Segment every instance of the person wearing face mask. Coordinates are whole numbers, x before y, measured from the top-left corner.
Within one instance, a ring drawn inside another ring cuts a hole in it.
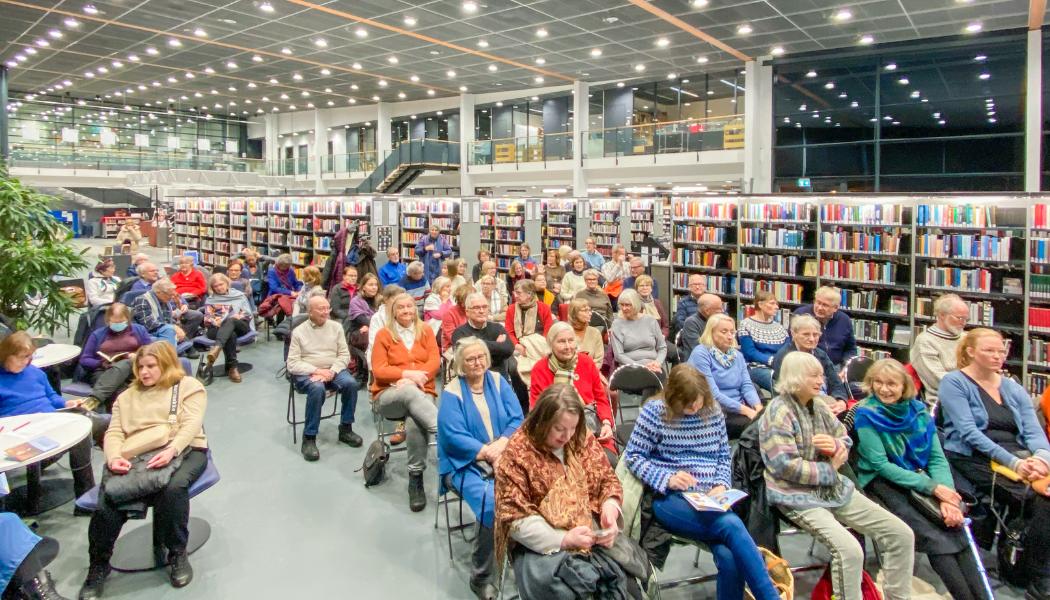
[[[772,363],[774,388],[780,376],[781,365],[784,359],[789,353],[797,351],[812,354],[824,368],[825,385],[821,397],[827,403],[834,414],[839,415],[847,410],[848,406],[846,401],[849,396],[845,385],[838,375],[838,371],[825,351],[819,347],[821,332],[820,325],[813,316],[806,315],[796,315],[792,317],[790,327],[791,337],[781,348],[774,357]]]
[[[746,361],[737,347],[735,335],[736,330],[733,318],[723,314],[717,314],[709,318],[700,342],[689,357],[688,363],[706,378],[712,394],[721,407],[725,417],[727,431],[729,439],[738,439],[743,431],[762,410],[762,403],[749,375]]]
[[[149,333],[143,326],[131,322],[132,318],[129,308],[120,302],[109,305],[105,313],[106,326],[98,329],[89,336],[84,346],[78,362],[79,370],[76,377],[93,385],[91,396],[84,400],[84,407],[96,411],[100,406],[109,411],[116,396],[132,381],[132,366],[130,358],[138,348],[152,342]]]
[[[945,375],[956,368],[956,352],[963,330],[969,319],[969,307],[957,294],[943,294],[932,304],[936,322],[917,335],[910,350],[910,362],[922,382],[926,402],[932,405],[936,404],[939,384]]]

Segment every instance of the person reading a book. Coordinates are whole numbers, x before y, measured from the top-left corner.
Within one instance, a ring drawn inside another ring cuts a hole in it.
[[[852,321],[848,314],[840,310],[841,296],[839,289],[829,286],[823,286],[815,290],[813,304],[804,305],[797,309],[794,314],[813,316],[818,322],[821,328],[821,335],[819,339],[819,346],[828,356],[837,369],[841,369],[849,359],[858,354],[858,349],[854,335]]]
[[[603,594],[594,589],[574,597],[627,597],[627,576],[607,549],[617,543],[623,493],[622,487],[586,423],[584,406],[574,388],[568,384],[553,384],[542,393],[524,423],[511,438],[496,464],[495,521],[496,564],[500,565],[508,555],[514,570],[517,590],[523,600],[573,597],[572,590],[560,576],[579,569],[582,576],[571,581],[596,581],[601,577],[607,591]],[[591,555],[604,559],[599,561],[586,559]],[[631,543],[625,536],[622,543]]]
[[[956,294],[943,294],[933,302],[933,311],[936,322],[917,335],[910,349],[909,358],[922,383],[925,400],[930,405],[937,405],[939,385],[944,376],[957,368],[956,357],[957,349],[970,314],[968,304]]]
[[[133,467],[132,458],[152,453],[145,466],[146,470],[166,468],[173,460],[177,464],[165,486],[159,491],[139,498],[134,502],[153,507],[154,538],[167,550],[170,584],[178,589],[191,583],[193,572],[187,556],[189,509],[189,487],[206,470],[208,445],[203,426],[207,400],[205,388],[197,379],[185,373],[173,347],[164,343],[153,343],[138,349],[134,361],[135,382],[118,397],[113,407],[113,417],[105,436],[104,449],[107,469],[115,475],[127,474]],[[111,570],[109,563],[119,534],[129,516],[126,504],[116,505],[103,490],[88,527],[89,559],[88,572],[79,594],[80,600],[95,600],[102,597],[105,581]],[[174,422],[170,419],[174,395],[175,409]]]
[[[670,533],[705,544],[710,549],[717,567],[717,596],[719,600],[742,600],[745,582],[757,600],[777,600],[779,596],[768,574],[764,560],[742,521],[732,510],[718,509],[701,510],[689,502],[685,493],[692,493],[719,501],[731,489],[731,457],[723,414],[704,376],[686,363],[672,368],[662,394],[643,405],[623,456],[629,470],[653,492],[652,511],[657,522]]]
[[[50,413],[60,409],[80,407],[82,400],[64,400],[52,387],[43,371],[30,363],[36,348],[30,335],[24,331],[15,331],[0,341],[0,417],[41,413]],[[77,497],[89,491],[95,484],[91,463],[92,435],[79,442],[68,451],[70,468],[73,476],[74,491]],[[42,468],[58,460],[59,455],[43,461]],[[82,514],[77,509],[74,514]]]
[[[917,399],[913,381],[900,363],[893,359],[883,359],[874,363],[867,372],[862,386],[870,395],[858,404],[854,419],[858,456],[856,467],[858,485],[871,497],[906,522],[915,534],[916,551],[927,554],[931,565],[955,600],[989,600],[962,525],[961,497],[955,490],[951,472],[939,441],[934,421],[923,402]]]
[[[790,325],[791,338],[777,351],[772,363],[774,387],[779,379],[783,361],[788,354],[797,351],[813,355],[823,367],[825,384],[820,397],[829,407],[834,414],[839,415],[845,412],[847,408],[846,400],[849,396],[846,386],[841,379],[837,370],[825,351],[818,346],[821,336],[820,324],[812,315],[796,315],[792,317]]]
[[[82,380],[92,384],[92,394],[82,402],[87,409],[94,410],[102,409],[109,411],[115,398],[132,380],[132,366],[130,358],[139,347],[152,343],[149,333],[143,326],[132,322],[132,316],[128,307],[118,302],[110,305],[107,309],[104,317],[106,325],[93,332],[86,341],[78,362],[82,375]]]
[[[713,395],[723,411],[729,439],[738,439],[743,430],[755,419],[763,407],[757,391],[751,380],[746,361],[737,346],[735,324],[733,318],[721,313],[711,316],[706,322],[706,326],[697,346],[689,357],[688,364],[704,376]]]
[[[242,291],[232,288],[229,278],[223,274],[213,274],[209,280],[209,291],[204,308],[205,322],[205,336],[216,341],[216,345],[206,354],[206,378],[210,381],[214,364],[220,353],[224,354],[226,374],[231,382],[240,383],[243,379],[237,367],[237,339],[254,329],[251,303]]]
[[[491,362],[487,342],[475,337],[465,337],[456,343],[453,366],[456,375],[444,386],[438,416],[437,449],[441,492],[452,488],[465,500],[479,521],[474,543],[470,588],[482,600],[495,599],[499,592],[492,584],[494,550],[493,527],[495,511],[493,470],[511,437],[523,421],[523,415],[511,385],[497,373],[489,371]]]
[[[956,355],[958,369],[950,372],[941,380],[938,393],[943,421],[944,449],[961,489],[972,489],[985,494],[994,491],[995,498],[1009,506],[1011,514],[1024,514],[1025,549],[1022,569],[1032,575],[1026,598],[1044,600],[1050,596],[1050,444],[1036,417],[1032,400],[1026,390],[1011,378],[1001,374],[1008,352],[1000,332],[986,328],[975,328],[963,334]]]
[[[828,547],[831,555],[830,576],[834,596],[843,600],[860,600],[864,554],[863,549],[849,529],[873,538],[880,551],[884,597],[888,600],[910,599],[914,552],[914,535],[910,527],[899,518],[863,495],[839,469],[847,462],[852,442],[844,426],[826,404],[818,399],[823,394],[825,365],[808,352],[791,352],[783,359],[780,376],[776,383],[777,396],[772,399],[759,420],[760,451],[763,462],[768,501],[777,507],[784,517]]]

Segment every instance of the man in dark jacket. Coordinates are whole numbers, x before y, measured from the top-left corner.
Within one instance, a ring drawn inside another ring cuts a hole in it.
[[[451,340],[453,349],[460,339],[473,336],[478,338],[485,343],[490,353],[492,362],[490,369],[510,379],[507,367],[508,360],[513,356],[514,346],[504,327],[499,323],[488,320],[489,302],[482,293],[472,292],[467,297],[464,304],[467,316],[467,322],[459,327],[452,333]]]
[[[819,345],[827,354],[836,368],[841,369],[847,360],[858,354],[858,350],[853,331],[851,318],[844,312],[839,310],[841,294],[837,288],[824,286],[817,289],[814,295],[814,302],[809,305],[805,305],[797,309],[794,314],[799,315],[811,315],[815,317],[822,329]]]
[[[797,351],[810,353],[814,355],[822,365],[825,379],[825,394],[824,398],[832,412],[838,415],[846,410],[846,400],[849,396],[846,386],[838,375],[838,371],[825,351],[818,346],[821,334],[819,322],[813,317],[809,315],[798,315],[791,319],[790,331],[791,337],[775,355],[772,364],[774,386],[778,380],[781,365],[785,357],[791,352]]]
[[[687,319],[698,312],[698,303],[700,298],[706,291],[706,281],[704,276],[696,273],[688,275],[688,286],[689,294],[683,297],[679,298],[673,322],[673,332],[677,332],[682,330]]]
[[[697,304],[697,312],[687,318],[677,337],[677,345],[680,357],[688,357],[699,343],[699,339],[706,326],[706,320],[712,315],[723,311],[723,303],[720,296],[705,293],[700,295]]]

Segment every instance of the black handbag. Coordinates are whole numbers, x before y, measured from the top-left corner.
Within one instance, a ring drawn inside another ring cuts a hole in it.
[[[131,467],[127,473],[117,474],[106,468],[103,475],[102,490],[111,502],[118,506],[153,494],[165,488],[170,481],[173,474],[180,466],[186,450],[176,456],[163,467],[150,469],[147,465],[153,457],[169,448],[166,444],[162,447],[138,454],[130,459]],[[179,383],[173,386],[168,419],[169,424],[175,425],[178,404]]]
[[[378,484],[383,480],[385,472],[385,466],[389,459],[389,451],[386,445],[382,439],[378,439],[369,445],[364,458],[362,466],[357,470],[363,473],[365,487],[367,488]]]
[[[998,474],[993,471],[991,512],[1000,526],[1000,530],[996,544],[997,564],[999,576],[1010,584],[1020,587],[1026,587],[1031,580],[1032,570],[1026,563],[1025,547],[1027,526],[1024,519],[1024,511],[1027,500],[1027,493],[1022,502],[1018,515],[1008,521],[1000,515],[994,504],[995,487]]]
[[[953,527],[949,527],[945,524],[943,516],[940,509],[940,502],[933,496],[924,494],[913,489],[908,492],[908,498],[911,505],[926,518],[940,526],[941,528],[950,530],[958,528]],[[968,507],[964,501],[959,507],[965,516]],[[925,469],[917,469],[916,472],[921,474],[926,475]]]

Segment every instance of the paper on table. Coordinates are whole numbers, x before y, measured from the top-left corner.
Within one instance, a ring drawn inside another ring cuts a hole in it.
[[[28,439],[48,433],[58,425],[53,415],[49,414],[33,415],[29,424],[16,431],[10,430],[10,433]],[[9,431],[5,430],[6,435]]]

